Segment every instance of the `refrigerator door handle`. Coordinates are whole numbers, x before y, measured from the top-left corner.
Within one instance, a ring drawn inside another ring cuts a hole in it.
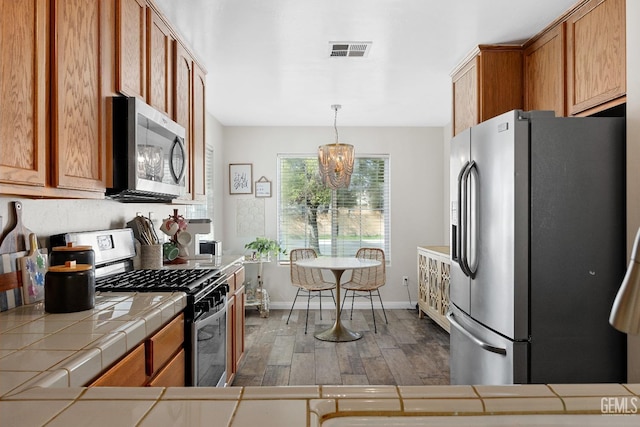
[[[457,180],[457,197],[458,203],[456,215],[457,223],[457,229],[454,227],[455,237],[455,241],[453,242],[452,255],[452,260],[458,263],[461,269],[466,276],[467,274],[461,261],[462,247],[462,237],[463,231],[462,212],[465,208],[462,196],[462,187],[463,177],[470,162],[466,162],[460,170]]]
[[[469,272],[469,276],[473,279],[476,273],[478,264],[477,251],[476,252],[478,227],[479,222],[478,217],[479,212],[477,202],[478,204],[478,176],[477,165],[475,161],[472,161],[469,166],[469,173],[467,179],[467,181],[469,176],[473,176],[475,178],[470,182],[476,186],[472,189],[471,196],[469,196],[467,202],[470,207],[471,219],[470,227],[465,231],[466,241],[465,259],[464,260],[467,268]],[[469,264],[469,254],[473,253],[473,262]],[[471,198],[471,197],[473,197],[473,204]]]
[[[468,179],[472,169],[475,167],[475,161],[471,161],[465,165],[464,171],[462,173],[459,185],[461,189],[459,197],[460,203],[459,212],[460,242],[460,267],[465,275],[472,278],[475,277],[475,271],[472,271],[468,263],[469,236],[468,223],[469,200],[468,183]]]
[[[497,347],[485,342],[478,338],[466,329],[460,324],[455,320],[455,316],[452,312],[448,312],[446,316],[450,323],[454,327],[472,341],[482,348],[488,351],[499,354],[504,355],[508,354],[505,348]]]

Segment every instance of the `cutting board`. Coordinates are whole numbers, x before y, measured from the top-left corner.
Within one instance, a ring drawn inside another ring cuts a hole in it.
[[[45,275],[47,271],[47,255],[39,252],[36,235],[31,232],[29,236],[30,250],[26,257],[20,258],[20,268],[22,276],[22,290],[23,304],[31,304],[44,299],[44,293]]]
[[[16,220],[14,227],[5,235],[0,246],[0,254],[13,253],[26,250],[29,250],[28,236],[33,232],[24,226],[22,219],[23,206],[21,202],[17,201],[13,202]]]

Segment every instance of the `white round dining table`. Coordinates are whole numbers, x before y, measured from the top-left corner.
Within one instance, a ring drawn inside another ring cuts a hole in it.
[[[362,259],[354,257],[320,257],[316,258],[304,259],[295,262],[299,267],[326,269],[331,270],[334,275],[336,284],[336,318],[333,326],[325,331],[317,332],[314,336],[318,339],[325,341],[340,342],[354,341],[363,337],[360,332],[350,330],[342,324],[340,314],[340,282],[342,274],[347,270],[366,268],[370,268],[378,266],[382,263],[376,260]]]

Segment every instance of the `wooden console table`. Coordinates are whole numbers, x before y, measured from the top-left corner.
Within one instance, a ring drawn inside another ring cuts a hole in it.
[[[450,326],[446,316],[449,306],[450,261],[450,254],[448,246],[417,246],[417,253],[418,300],[419,312],[419,317],[422,319],[425,313],[445,330],[450,333]]]

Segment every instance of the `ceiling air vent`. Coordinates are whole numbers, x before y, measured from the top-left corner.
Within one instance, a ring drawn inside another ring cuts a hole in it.
[[[330,50],[330,57],[364,57],[368,56],[371,46],[372,42],[329,42]]]

